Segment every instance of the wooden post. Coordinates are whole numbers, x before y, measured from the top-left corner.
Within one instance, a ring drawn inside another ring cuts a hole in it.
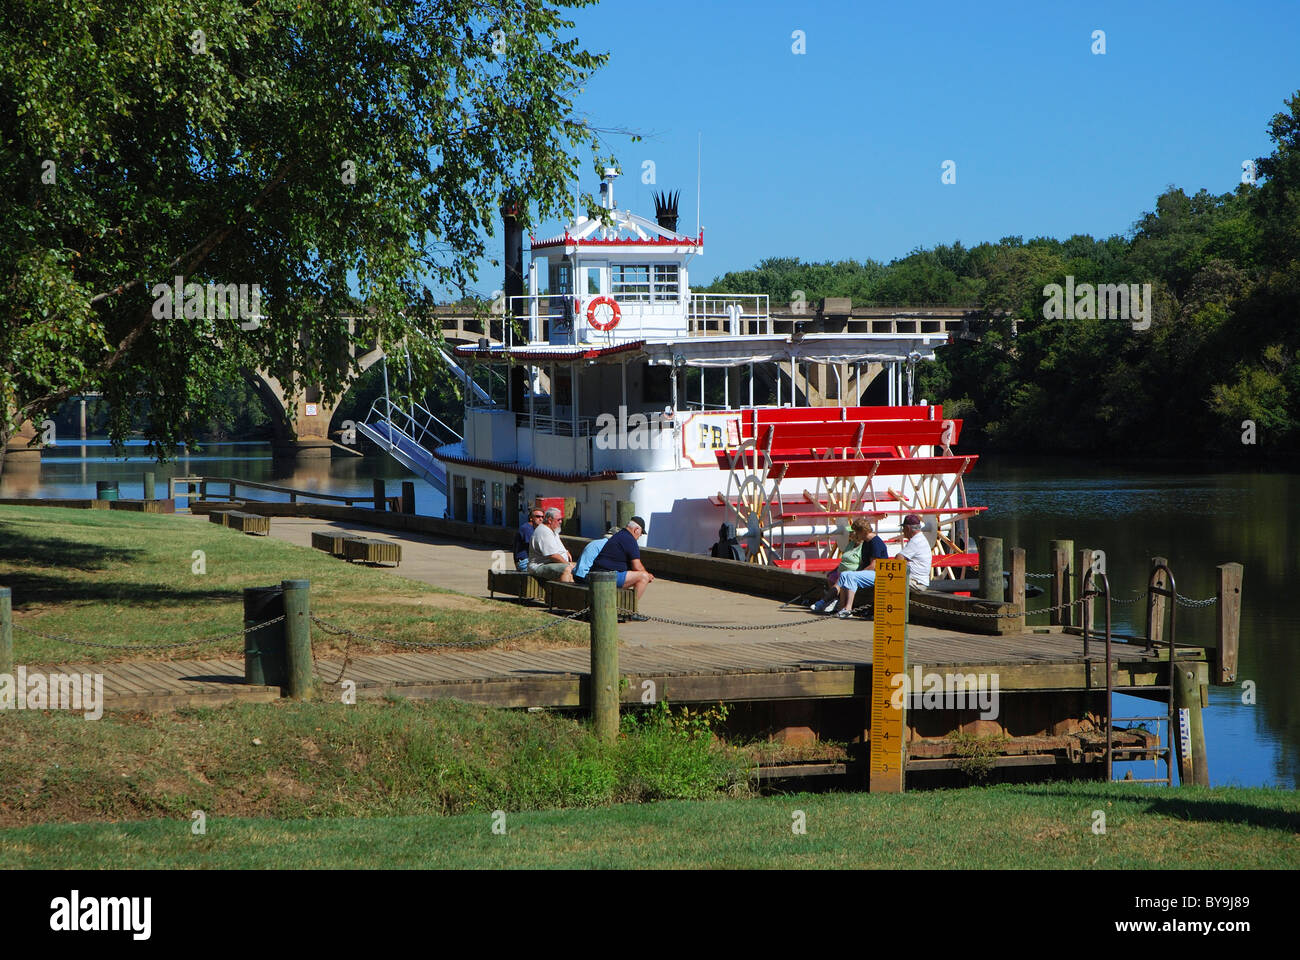
[[[142,497],[146,500],[151,500],[155,499],[155,473],[151,471],[147,471],[142,473]]]
[[[199,498],[201,501],[207,499],[207,483],[205,479],[199,483]]]
[[[568,536],[580,536],[580,518],[578,514],[578,503],[576,498],[564,497],[563,510],[564,514],[561,526],[561,534]]]
[[[1147,607],[1147,632],[1148,642],[1153,645],[1164,640],[1164,630],[1168,599],[1160,594],[1151,594],[1148,600]],[[1167,558],[1157,556],[1150,559],[1149,572],[1149,579],[1159,565],[1167,565]],[[1169,585],[1167,573],[1161,572],[1156,579],[1156,586],[1167,589]]]
[[[1009,569],[1010,575],[1010,602],[1018,607],[1021,612],[1021,616],[1012,619],[1010,625],[1023,631],[1026,625],[1026,621],[1024,613],[1026,609],[1026,552],[1024,548],[1016,547],[1011,549]]]
[[[14,670],[13,638],[12,629],[12,592],[10,587],[0,587],[0,674],[13,674]]]
[[[1180,785],[1209,786],[1208,767],[1202,712],[1202,687],[1208,679],[1208,664],[1202,661],[1171,661],[1171,680],[1173,688],[1175,706],[1176,736]],[[1189,742],[1184,742],[1181,730],[1181,712],[1185,709],[1188,715]]]
[[[1001,538],[979,537],[978,544],[980,571],[980,589],[979,594],[982,599],[994,601],[1000,603],[1004,601],[1005,587],[1003,572],[1003,542]]]
[[[312,659],[310,627],[309,580],[284,580],[282,584],[284,602],[287,679],[288,694],[295,700],[304,700],[310,695],[312,688]]]
[[[1077,552],[1075,575],[1076,573],[1077,589],[1076,597],[1082,597],[1084,585],[1094,561],[1094,551],[1089,548],[1080,548]],[[1086,636],[1091,635],[1095,621],[1095,597],[1080,604],[1080,625],[1083,629]],[[1095,576],[1091,584],[1092,589],[1098,589],[1099,585]]]
[[[620,529],[626,526],[636,514],[636,510],[635,503],[631,501],[617,500],[615,501],[616,524]]]
[[[1227,563],[1217,566],[1218,574],[1216,616],[1217,645],[1215,655],[1214,682],[1218,684],[1235,684],[1237,671],[1242,583],[1244,569],[1241,563]]]
[[[415,503],[415,487],[413,481],[402,481],[401,494],[401,512],[405,514],[415,514],[416,510]]]
[[[593,571],[587,577],[591,595],[590,626],[590,686],[595,736],[603,743],[612,744],[616,741],[619,728],[619,702],[618,631],[616,574],[611,571]]]
[[[1052,560],[1052,578],[1051,606],[1057,606],[1074,601],[1074,591],[1072,561],[1074,545],[1072,540],[1051,540],[1049,544],[1049,555]],[[1049,623],[1053,625],[1070,625],[1074,623],[1074,608],[1071,606],[1050,612]]]
[[[385,481],[381,478],[373,478],[372,484],[373,496],[373,509],[380,512],[384,511],[386,498],[385,487]]]

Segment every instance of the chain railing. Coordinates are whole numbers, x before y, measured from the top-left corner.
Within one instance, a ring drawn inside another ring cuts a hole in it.
[[[458,641],[444,641],[440,642],[400,640],[363,634],[324,620],[314,615],[310,618],[313,624],[329,635],[347,637],[344,653],[344,662],[335,680],[326,680],[321,673],[321,664],[313,645],[312,654],[317,673],[327,685],[336,686],[341,683],[351,661],[350,656],[353,640],[359,640],[380,644],[390,644],[409,648],[433,650],[440,649],[478,649],[548,630],[567,622],[571,622],[591,611],[589,606],[562,617],[558,616],[543,624],[497,637]]]

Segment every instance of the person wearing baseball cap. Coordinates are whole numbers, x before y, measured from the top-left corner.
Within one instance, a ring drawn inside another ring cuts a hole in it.
[[[904,545],[898,556],[907,560],[909,588],[925,590],[930,586],[932,553],[930,543],[922,531],[922,519],[918,514],[910,513],[903,518],[902,529]]]
[[[645,569],[640,557],[638,539],[647,533],[645,521],[639,516],[634,516],[624,528],[609,538],[591,566],[591,570],[603,570],[616,572],[618,588],[630,587],[635,589],[638,599],[642,596],[646,588],[656,578]]]

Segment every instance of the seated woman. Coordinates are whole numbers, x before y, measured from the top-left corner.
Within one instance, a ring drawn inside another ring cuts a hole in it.
[[[839,579],[844,572],[857,571],[862,567],[863,544],[872,534],[871,524],[866,518],[858,517],[851,523],[847,543],[841,555],[837,569],[827,572],[827,587],[822,598],[811,606],[814,613],[821,614],[832,613],[836,605],[838,594],[836,587]]]
[[[864,587],[874,587],[876,560],[889,558],[886,543],[880,537],[876,536],[870,524],[864,520],[867,540],[862,544],[860,565],[858,570],[841,572],[836,584],[839,595],[839,610],[835,616],[843,619],[852,617],[854,609],[853,604],[856,591]]]

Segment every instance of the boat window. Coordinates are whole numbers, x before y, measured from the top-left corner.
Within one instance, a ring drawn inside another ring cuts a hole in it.
[[[611,294],[618,301],[647,301],[651,299],[650,270],[649,265],[639,264],[614,264],[612,268]]]
[[[477,524],[486,524],[486,481],[482,479],[472,479],[473,511],[473,522]]]
[[[548,292],[555,295],[565,295],[573,293],[572,286],[571,265],[565,261],[550,266],[548,272]]]
[[[679,300],[679,265],[674,263],[653,265],[653,300]]]

